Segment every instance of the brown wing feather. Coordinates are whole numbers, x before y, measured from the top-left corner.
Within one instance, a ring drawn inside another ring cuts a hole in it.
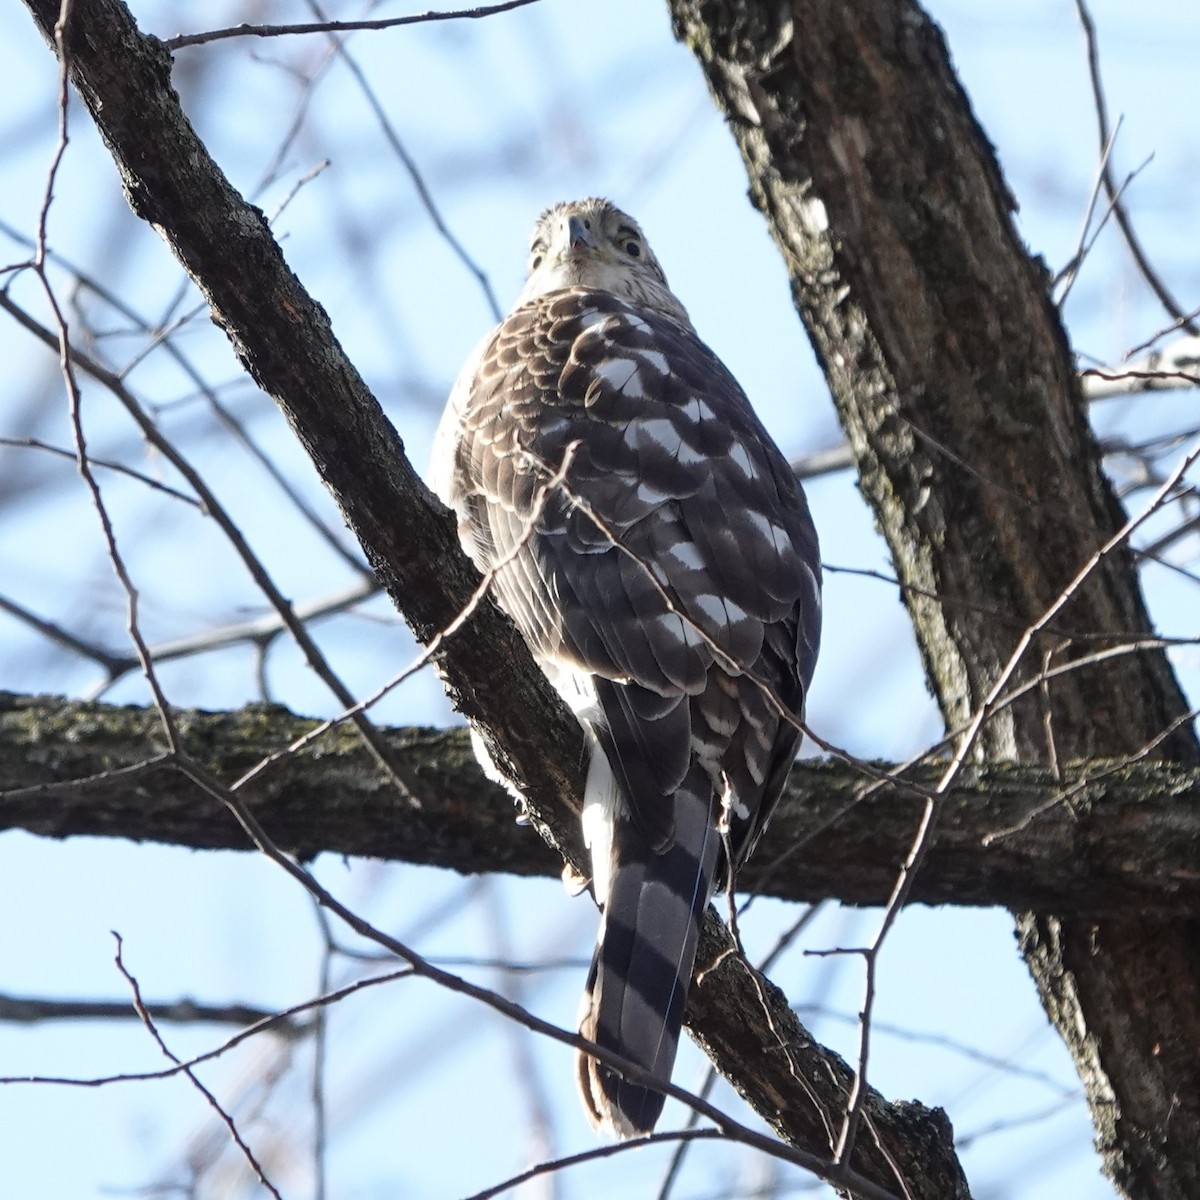
[[[815,659],[820,623],[818,550],[801,489],[730,374],[684,321],[634,306],[610,293],[575,287],[543,295],[516,309],[494,334],[450,408],[458,438],[447,490],[468,548],[482,569],[497,568],[495,591],[550,677],[572,699],[599,746],[590,765],[585,812],[603,917],[580,1032],[666,1083],[670,1078],[701,920],[714,888],[723,849],[717,823],[725,816],[735,863],[750,851],[780,794],[800,736],[788,714],[800,715]],[[578,1076],[593,1121],[626,1136],[651,1130],[663,1106],[661,1091],[637,1085],[583,1053]],[[565,465],[565,483],[547,490],[550,479]],[[601,822],[588,826],[588,813],[598,808]]]
[[[708,706],[721,729],[733,718],[727,690],[704,703],[716,657],[704,638],[768,683],[798,712],[812,671],[819,628],[816,538],[802,493],[733,377],[689,328],[608,295],[579,288],[548,295],[517,310],[499,327],[477,373],[458,454],[459,505],[471,507],[475,557],[486,567],[519,549],[497,580],[498,596],[541,658],[574,666],[610,682],[601,693],[608,742],[619,763],[635,819],[655,845],[670,839],[670,806],[657,803],[680,785],[696,738],[717,743],[704,713]],[[575,442],[566,489],[548,497],[533,537],[527,525],[540,489]],[[761,762],[763,776],[776,771],[774,745],[735,736],[738,754]],[[760,714],[790,748],[797,741],[769,711]],[[718,753],[711,769],[751,778]],[[779,630],[768,647],[764,632],[777,625]]]

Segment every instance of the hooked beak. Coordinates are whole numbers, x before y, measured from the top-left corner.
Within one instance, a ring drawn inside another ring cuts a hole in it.
[[[567,220],[566,257],[579,257],[597,249],[597,243],[581,217],[573,214]]]

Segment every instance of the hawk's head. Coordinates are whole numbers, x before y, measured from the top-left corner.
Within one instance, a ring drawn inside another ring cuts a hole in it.
[[[663,271],[635,220],[606,200],[597,197],[556,204],[543,213],[536,224],[532,236],[527,280],[517,304],[523,303],[549,292],[579,285],[608,292],[690,325],[686,311],[670,291]]]

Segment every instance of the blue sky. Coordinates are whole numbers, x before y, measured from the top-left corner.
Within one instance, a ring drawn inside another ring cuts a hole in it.
[[[832,407],[789,299],[785,272],[746,193],[740,162],[689,53],[672,40],[664,7],[646,0],[548,0],[504,17],[355,36],[348,45],[435,197],[444,220],[506,307],[519,288],[529,226],[544,205],[572,195],[607,194],[637,215],[698,328],[736,374],[786,453],[803,454],[839,440]],[[326,51],[321,38],[229,42],[179,52],[174,81],[218,162],[270,214],[312,170],[274,223],[293,268],[330,312],[336,332],[399,428],[413,461],[423,465],[442,399],[464,355],[493,320],[484,291],[432,224],[352,75],[333,63],[304,94]],[[316,992],[323,941],[310,903],[275,867],[255,857],[83,840],[59,844],[10,833],[0,839],[0,989],[26,995],[120,997],[126,989],[112,962],[114,929],[147,996],[288,1005]],[[872,1080],[886,1095],[946,1106],[978,1197],[1111,1197],[1090,1147],[1091,1131],[1067,1057],[1043,1018],[1004,913],[917,909],[902,915],[883,955]],[[410,979],[343,1002],[329,1019],[330,1196],[459,1197],[527,1164],[539,1096],[555,1115],[551,1147],[559,1154],[595,1145],[576,1107],[568,1052],[514,1032],[479,1007]],[[986,5],[946,0],[930,6],[1019,202],[1021,235],[1055,270],[1074,253],[1098,158],[1082,38],[1069,0]],[[1200,14],[1169,0],[1095,4],[1111,113],[1123,120],[1114,160],[1123,174],[1151,156],[1128,198],[1149,253],[1185,304],[1200,304],[1200,243],[1190,236],[1200,207],[1194,57]],[[0,1192],[19,1198],[112,1196],[182,1174],[188,1153],[216,1135],[200,1097],[181,1080],[89,1090],[44,1086],[0,1087]],[[427,955],[585,959],[595,914],[552,881],[465,880],[446,872],[321,859],[317,874],[342,897]],[[808,716],[821,734],[867,757],[896,758],[928,746],[940,729],[895,587],[834,572],[828,577],[826,638]],[[0,591],[105,645],[123,646],[124,601],[107,565],[95,519],[70,465],[0,446]],[[158,351],[131,367],[128,380],[205,474],[287,596],[299,601],[334,593],[354,576],[200,403],[177,363]],[[106,479],[106,498],[143,599],[143,628],[155,644],[262,611],[262,600],[209,521],[141,486]],[[159,239],[129,215],[107,156],[77,104],[49,223],[51,246],[153,321],[197,305]],[[23,9],[0,16],[0,72],[12,83],[0,126],[0,221],[31,234],[54,142],[55,67]],[[288,1200],[312,1195],[306,1160],[311,1048],[253,1045],[224,1058],[204,1078],[251,1107],[264,1074],[283,1073],[250,1133]],[[773,973],[821,1039],[852,1054],[862,978],[856,964],[799,952],[856,943],[874,932],[877,913],[829,910]],[[1076,350],[1109,363],[1166,324],[1111,229],[1100,238],[1065,311]],[[0,1026],[0,1074],[108,1074],[162,1065],[149,1037],[131,1023]],[[200,315],[174,337],[307,501],[345,538],[308,462],[271,405],[244,380],[222,336]],[[30,433],[66,445],[70,437],[55,362],[10,321],[0,321],[0,352],[11,367],[0,394],[0,437]],[[357,694],[367,694],[408,664],[416,648],[383,601],[316,627],[319,643]],[[89,695],[99,682],[95,665],[65,657],[19,622],[0,614],[0,677],[7,689]],[[887,556],[848,474],[809,486],[827,564],[888,571]],[[244,646],[164,667],[167,692],[177,704],[233,708],[256,697],[256,661]],[[562,1176],[560,1196],[655,1195],[665,1155],[644,1150]],[[527,976],[463,969],[570,1027],[584,971],[577,966]],[[89,387],[84,412],[93,451],[171,480],[107,395]],[[275,645],[265,663],[272,696],[300,713],[331,714],[338,708],[292,648]],[[698,1199],[752,1183],[764,1165],[737,1152],[697,1154],[676,1195]],[[1162,632],[1195,637],[1195,583],[1162,569],[1146,575],[1151,608]],[[1096,407],[1102,432],[1177,428],[1189,392]],[[87,294],[73,321],[114,364],[127,365],[146,339]],[[427,671],[378,706],[379,721],[448,724],[456,719]],[[245,19],[240,5],[181,6],[136,2],[141,25],[161,35]],[[742,929],[751,952],[764,953],[795,913],[763,902]],[[175,1053],[198,1053],[222,1040],[219,1028],[166,1026]],[[1193,700],[1200,696],[1200,660],[1192,647],[1175,658]],[[104,693],[110,701],[145,703],[145,684],[132,674]],[[703,1060],[687,1046],[675,1079],[697,1085]],[[215,1174],[201,1196],[256,1194]],[[310,19],[301,5],[264,5],[271,21]],[[22,277],[12,295],[38,311],[36,288]],[[276,152],[300,112],[304,120],[276,166]],[[26,253],[1,235],[3,263]]]

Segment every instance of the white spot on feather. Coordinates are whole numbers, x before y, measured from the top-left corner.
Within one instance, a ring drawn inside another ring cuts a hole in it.
[[[637,440],[647,439],[674,456],[679,450],[683,443],[675,424],[668,418],[659,417],[637,422],[631,429]]]
[[[787,538],[784,530],[763,514],[749,510],[744,513],[745,518],[762,537],[772,543],[778,553],[783,553],[787,547]]]
[[[728,457],[746,479],[756,478],[757,472],[746,448],[741,442],[735,442],[730,451]]]
[[[665,553],[667,554],[687,570],[700,570],[704,569],[705,564],[694,542],[688,541],[681,541],[668,548]]]
[[[705,720],[710,729],[720,737],[729,738],[735,732],[737,725],[737,713],[731,713],[727,717],[722,718],[712,713],[705,713]]]
[[[685,646],[694,647],[705,645],[704,637],[692,622],[684,619],[677,614],[668,612],[655,617],[655,621],[667,635],[681,641]]]
[[[628,395],[644,395],[644,389],[640,376],[637,361],[625,358],[616,358],[603,361],[595,367],[598,376],[615,389]],[[636,386],[633,390],[628,386],[636,378]]]
[[[765,773],[760,762],[756,756],[751,755],[746,758],[747,770],[756,784],[761,786],[765,778]]]
[[[635,445],[643,439],[648,440],[686,467],[707,463],[707,456],[692,446],[680,433],[676,424],[670,418],[659,417],[633,423],[629,428],[636,438]]]
[[[691,605],[714,625],[720,627],[726,627],[738,624],[748,618],[745,610],[720,596],[711,593],[698,595],[692,598]]]
[[[646,504],[658,505],[672,498],[669,494],[653,487],[645,481],[640,481],[637,486],[636,493],[638,500]]]

